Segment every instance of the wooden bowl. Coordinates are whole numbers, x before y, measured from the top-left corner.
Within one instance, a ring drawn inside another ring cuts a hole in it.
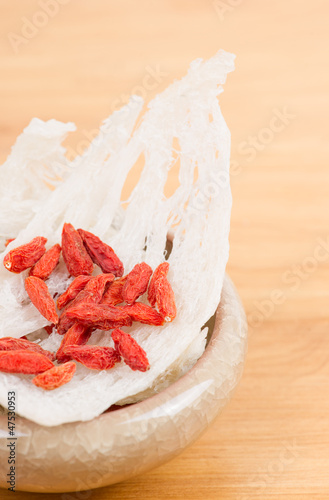
[[[203,355],[188,373],[160,393],[139,403],[106,413],[90,421],[65,424],[54,427],[44,427],[20,417],[16,417],[16,490],[35,492],[75,492],[104,486],[119,482],[158,466],[181,452],[198,438],[228,402],[241,376],[247,348],[247,329],[245,315],[237,293],[230,279],[225,277],[221,302],[217,309],[209,342]],[[1,415],[0,420],[0,486],[8,489],[8,415]]]

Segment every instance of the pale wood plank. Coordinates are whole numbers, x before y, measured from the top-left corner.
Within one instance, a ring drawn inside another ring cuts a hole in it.
[[[328,4],[320,0],[298,0],[270,2],[255,0],[242,1],[220,19],[211,0],[182,0],[154,2],[147,0],[68,2],[30,42],[15,54],[8,42],[8,32],[20,33],[22,15],[30,19],[39,8],[35,0],[12,0],[0,5],[0,100],[0,161],[5,159],[16,136],[33,116],[75,121],[81,130],[67,143],[75,149],[106,115],[135,88],[142,85],[147,69],[159,67],[164,74],[154,89],[145,91],[147,100],[186,71],[189,62],[197,56],[208,57],[221,48],[237,53],[237,70],[229,78],[222,100],[222,108],[232,132],[232,157],[235,166],[232,184],[234,199],[229,270],[242,296],[250,319],[276,288],[286,296],[256,327],[252,326],[248,359],[244,376],[233,401],[202,438],[178,458],[143,476],[92,493],[92,499],[181,499],[197,500],[238,499],[327,499],[329,486],[328,383],[327,351],[329,254],[294,285],[285,281],[286,272],[296,275],[296,266],[305,266],[317,247],[319,238],[328,239],[329,231],[327,114],[329,73],[326,63],[328,42]],[[251,158],[243,144],[251,136],[261,136],[270,125],[276,109],[285,109],[295,117]],[[15,493],[18,499],[33,499],[35,494]],[[0,496],[5,500],[12,496],[3,490]],[[287,443],[292,449],[291,454],[284,455]]]

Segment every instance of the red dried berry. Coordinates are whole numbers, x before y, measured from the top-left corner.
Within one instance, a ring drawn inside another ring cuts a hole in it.
[[[59,321],[57,325],[57,333],[60,335],[64,335],[74,324],[74,320],[69,319],[66,315],[66,312],[64,308],[63,312],[59,318]]]
[[[104,294],[101,302],[104,304],[108,304],[114,306],[123,302],[123,298],[122,294],[124,285],[126,281],[126,277],[123,277],[116,280],[110,285],[108,289]]]
[[[15,273],[19,273],[33,266],[42,256],[46,250],[45,246],[47,239],[43,237],[36,237],[28,243],[15,248],[9,251],[5,256],[3,261],[4,265],[7,270]]]
[[[106,244],[98,237],[92,233],[79,228],[78,231],[89,254],[93,262],[99,266],[102,269],[103,273],[113,273],[117,277],[122,277],[124,270],[123,264],[110,246]]]
[[[132,337],[128,334],[119,329],[115,329],[111,335],[115,345],[115,347],[118,352],[122,357],[124,361],[132,370],[136,370],[144,372],[150,368],[146,353]]]
[[[114,275],[110,273],[106,274],[100,274],[96,276],[92,277],[92,278],[85,286],[83,290],[79,293],[74,301],[75,304],[79,302],[99,303],[102,299],[104,294],[108,287],[114,280]]]
[[[45,280],[49,277],[59,262],[59,258],[61,254],[61,249],[60,245],[56,244],[44,253],[42,257],[38,261],[32,268],[29,273],[29,276],[35,276],[40,279]]]
[[[154,309],[144,303],[136,302],[133,304],[128,306],[124,306],[122,309],[126,311],[129,315],[131,317],[132,321],[136,321],[142,323],[150,325],[161,326],[164,322],[164,317],[160,314]]]
[[[53,367],[54,366],[48,357],[44,355],[37,352],[33,352],[28,350],[15,350],[11,351],[0,351],[0,372],[10,373],[33,374],[38,374],[43,372]]]
[[[156,268],[153,274],[149,284],[148,291],[148,300],[152,307],[154,307],[156,303],[156,290],[155,286],[158,279],[163,276],[167,276],[169,269],[169,263],[167,262],[163,262]]]
[[[156,296],[156,302],[158,309],[160,313],[165,319],[165,321],[169,322],[173,320],[176,316],[177,312],[175,301],[174,293],[170,284],[166,277],[162,276],[157,280],[155,284]]]
[[[121,357],[116,350],[110,347],[96,346],[72,346],[67,348],[67,352],[71,357],[71,358],[87,367],[88,368],[98,370],[107,370],[113,368],[115,364],[121,361]]]
[[[66,333],[56,354],[56,358],[58,362],[63,363],[71,359],[71,357],[67,355],[66,350],[69,346],[76,345],[83,345],[87,343],[93,330],[89,328],[75,322],[71,327]]]
[[[42,388],[46,390],[53,390],[60,387],[69,382],[72,378],[76,370],[76,365],[72,360],[60,366],[55,366],[44,372],[36,376],[32,381],[36,386]]]
[[[53,362],[55,358],[55,354],[49,351],[45,350],[39,345],[26,339],[20,338],[19,339],[11,337],[4,337],[0,339],[0,351],[7,351],[28,350],[33,352],[37,352],[46,356]]]
[[[126,281],[123,288],[122,295],[124,300],[127,304],[131,304],[136,301],[136,299],[144,293],[147,289],[150,278],[152,274],[152,270],[150,266],[144,262],[135,265],[131,272],[126,276]]]
[[[103,330],[109,330],[119,326],[131,326],[132,322],[129,314],[123,308],[119,308],[105,304],[92,304],[84,302],[81,302],[75,306],[72,306],[67,312],[67,317],[72,320],[84,325]]]
[[[58,320],[55,303],[49,292],[47,285],[44,281],[34,276],[31,276],[25,279],[25,288],[31,300],[34,305],[38,310],[48,321],[52,323],[57,324]]]
[[[61,248],[59,244],[56,244],[48,250],[44,254],[32,268],[29,274],[31,276],[35,276],[43,280],[47,279],[58,264],[61,252]]]
[[[63,334],[74,324],[74,320],[68,318],[67,313],[71,308],[71,307],[75,307],[78,303],[83,302],[92,304],[95,303],[99,303],[102,299],[104,292],[106,288],[114,279],[114,274],[101,274],[90,279],[83,290],[77,295],[75,299],[71,302],[64,308],[59,320],[58,327],[58,333]]]
[[[92,276],[81,275],[81,276],[76,277],[66,290],[57,300],[57,308],[60,310],[76,297],[79,293],[79,292],[83,290],[90,279],[92,279]]]
[[[45,331],[46,331],[48,335],[51,335],[54,327],[56,326],[53,324],[50,325],[47,325],[43,327]]]
[[[63,227],[62,236],[62,251],[64,260],[68,270],[71,275],[76,277],[80,275],[90,275],[93,271],[93,263],[85,248],[82,240],[79,234],[71,224],[65,223]]]

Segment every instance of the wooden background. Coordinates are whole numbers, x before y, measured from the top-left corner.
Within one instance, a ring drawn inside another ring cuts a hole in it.
[[[240,291],[250,323],[250,347],[243,379],[232,402],[202,438],[178,458],[145,475],[117,485],[85,494],[53,495],[53,499],[179,499],[184,497],[190,500],[237,499],[327,499],[329,494],[329,415],[328,380],[329,286],[328,107],[328,1],[278,0],[274,2],[259,0],[138,0],[57,0],[51,14],[41,14],[40,0],[0,0],[0,160],[4,161],[16,137],[34,116],[76,122],[80,130],[67,142],[74,152],[85,147],[86,139],[112,110],[124,103],[131,92],[143,94],[148,99],[186,72],[189,62],[197,57],[211,57],[220,47],[237,54],[236,71],[229,76],[221,102],[223,111],[232,133],[232,185],[234,200],[231,236],[231,252],[228,270]],[[17,499],[33,499],[35,494],[15,493]],[[146,74],[157,74],[150,90]],[[0,491],[2,500],[12,498],[8,492]],[[274,117],[281,113],[285,117],[280,121]]]

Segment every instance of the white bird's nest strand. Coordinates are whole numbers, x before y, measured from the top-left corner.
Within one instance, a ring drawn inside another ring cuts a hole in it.
[[[184,371],[200,356],[204,348],[206,331],[200,329],[214,313],[219,303],[229,249],[228,240],[231,204],[229,178],[230,134],[220,110],[218,97],[228,72],[234,69],[234,55],[221,51],[209,61],[196,60],[191,64],[188,74],[181,80],[175,82],[151,102],[139,126],[132,132],[143,105],[141,98],[132,97],[127,106],[115,112],[103,124],[98,135],[84,154],[71,162],[66,161],[61,143],[68,131],[74,130],[74,126],[52,120],[45,123],[34,119],[17,141],[8,160],[0,169],[7,182],[0,187],[1,201],[0,231],[3,237],[16,236],[16,240],[1,254],[1,261],[7,251],[39,235],[48,238],[48,246],[60,241],[63,223],[68,222],[93,232],[113,247],[124,264],[126,274],[137,262],[144,261],[154,268],[163,261],[168,231],[175,227],[173,246],[169,259],[170,267],[169,278],[175,293],[177,308],[177,319],[161,327],[138,325],[133,327],[133,336],[147,353],[151,368],[147,373],[135,372],[123,363],[108,371],[92,371],[80,365],[71,383],[49,392],[33,386],[31,377],[0,373],[0,404],[6,406],[8,390],[17,390],[17,413],[40,424],[50,426],[67,422],[92,419],[117,402],[138,400],[140,393],[145,397],[162,388]],[[29,302],[24,289],[24,275],[13,275],[0,266],[0,336],[20,337],[42,328],[48,323]],[[144,167],[139,181],[132,193],[121,224],[117,222],[121,215],[121,191],[129,172],[141,155],[144,155]],[[68,276],[64,265],[60,265],[47,282],[51,293],[64,291],[68,283]],[[179,160],[179,188],[167,199],[164,193],[169,170]],[[53,179],[67,176],[51,193],[43,182],[46,163]],[[109,333],[94,333],[89,343],[112,345]],[[61,339],[55,332],[42,343],[43,347],[55,349]]]

